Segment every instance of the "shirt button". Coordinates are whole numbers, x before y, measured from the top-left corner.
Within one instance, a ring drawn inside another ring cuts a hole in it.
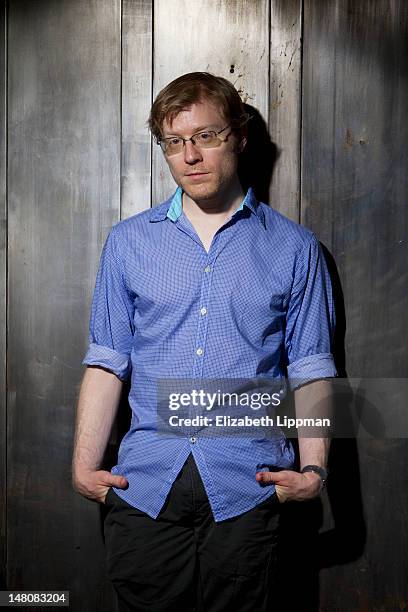
[[[209,273],[211,270],[211,266],[207,265],[204,269],[204,272]]]
[[[196,354],[200,356],[202,355],[204,351],[203,350],[202,348],[198,348],[196,351]]]
[[[207,313],[207,309],[204,307],[203,306],[200,310],[201,315],[205,315]]]
[[[191,436],[193,437],[190,437],[189,441],[192,443],[194,443],[198,440],[197,439],[195,436]]]

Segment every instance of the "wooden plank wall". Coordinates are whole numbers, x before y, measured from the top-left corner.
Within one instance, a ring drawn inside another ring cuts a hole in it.
[[[6,510],[7,506],[6,483],[6,476],[7,464],[6,459],[7,447],[6,426],[7,422],[6,413],[7,398],[6,379],[6,319],[7,297],[7,194],[6,171],[7,148],[6,129],[6,90],[7,68],[6,64],[7,50],[6,24],[7,20],[5,1],[0,8],[0,126],[0,590],[5,589],[6,581],[5,569],[6,565]]]
[[[276,161],[269,189],[269,202],[273,207],[298,223],[300,216],[300,146],[301,124],[301,46],[302,24],[302,0],[275,0],[271,5],[270,32],[270,59],[269,133],[276,147]]]
[[[273,180],[261,189],[274,207],[313,229],[335,259],[343,289],[347,326],[347,371],[350,376],[405,376],[407,371],[406,264],[406,161],[407,37],[408,9],[403,0],[327,0],[154,0],[9,0],[8,29],[2,11],[2,32],[8,31],[7,175],[0,165],[0,190],[9,195],[2,211],[0,262],[0,321],[5,318],[8,291],[8,318],[0,333],[0,344],[8,349],[8,410],[3,392],[0,401],[0,452],[4,457],[7,425],[7,548],[5,542],[5,488],[0,494],[0,576],[7,573],[7,588],[70,589],[74,612],[115,610],[111,587],[105,582],[101,509],[71,492],[70,475],[75,403],[82,372],[80,363],[86,350],[89,309],[100,252],[109,228],[117,221],[158,203],[176,189],[157,146],[151,144],[146,122],[153,97],[168,81],[185,72],[203,69],[229,78],[257,113],[257,126],[266,135],[263,149],[251,151],[253,168],[265,177],[273,166]],[[326,534],[313,540],[313,555],[300,559],[294,534],[288,569],[301,580],[302,590],[288,581],[285,605],[297,610],[400,610],[408,597],[404,589],[406,500],[399,485],[408,457],[403,441],[337,441],[333,463],[338,476],[313,521]],[[0,82],[0,122],[6,123],[4,81]],[[5,480],[5,461],[0,461],[0,486]],[[0,380],[5,381],[5,356],[0,363]],[[394,517],[385,528],[384,516]]]
[[[172,0],[170,12],[167,0],[156,0],[154,14],[154,96],[169,81],[186,72],[201,71],[208,71],[229,79],[241,93],[243,100],[258,110],[265,122],[268,119],[269,82],[268,84],[269,9],[267,0],[235,0],[228,2],[221,0]],[[154,202],[164,200],[176,187],[168,171],[159,147],[153,149],[152,194]]]
[[[147,123],[151,103],[153,74],[152,69],[152,19],[153,5],[151,0],[122,0],[122,78],[121,109],[121,218],[125,218],[147,208],[151,205],[151,141]]]
[[[13,0],[9,6],[8,159],[8,267],[9,271],[8,362],[8,589],[70,589],[73,610],[100,610],[104,609],[103,548],[98,506],[72,493],[70,472],[76,396],[81,373],[81,362],[86,346],[90,303],[100,251],[109,229],[120,217],[120,126],[121,8],[119,0],[81,0],[33,2],[29,0]]]
[[[408,93],[408,4],[400,1],[336,0],[321,2],[306,0],[304,6],[301,221],[315,231],[336,262],[341,279],[346,317],[345,343],[346,371],[351,378],[384,379],[406,377],[408,372],[407,263],[408,259],[407,212],[408,125],[406,120]],[[408,607],[407,581],[408,567],[406,528],[408,520],[406,488],[401,487],[400,478],[408,470],[408,447],[406,439],[382,439],[381,432],[378,438],[360,438],[356,447],[352,440],[336,441],[332,455],[336,475],[331,492],[331,508],[326,507],[323,529],[326,533],[324,568],[320,574],[321,610],[402,610]],[[378,414],[370,414],[378,432],[385,428],[386,419],[379,406]]]

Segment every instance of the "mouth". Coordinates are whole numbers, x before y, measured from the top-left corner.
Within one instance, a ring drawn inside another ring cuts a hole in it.
[[[185,176],[189,179],[190,183],[198,183],[204,179],[210,173],[206,172],[193,172],[192,174],[188,174]]]

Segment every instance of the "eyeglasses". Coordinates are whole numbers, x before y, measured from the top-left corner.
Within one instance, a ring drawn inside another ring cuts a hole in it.
[[[168,156],[175,155],[182,152],[187,141],[191,141],[193,145],[199,148],[212,148],[220,146],[222,142],[224,142],[231,132],[226,137],[224,140],[218,137],[220,134],[232,126],[228,125],[217,132],[210,130],[202,131],[195,134],[189,138],[184,138],[180,136],[177,136],[159,139],[156,141],[161,147],[162,151]]]

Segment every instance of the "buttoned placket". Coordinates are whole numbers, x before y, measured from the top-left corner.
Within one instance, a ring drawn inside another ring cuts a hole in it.
[[[208,253],[205,249],[200,239],[193,226],[184,213],[179,218],[176,223],[177,228],[182,231],[192,239],[200,248],[202,257],[200,297],[199,304],[197,311],[197,327],[193,359],[192,377],[194,381],[202,379],[206,355],[206,342],[209,319],[211,312],[210,304],[211,300],[211,290],[213,277],[216,269],[216,262],[221,252],[231,238],[234,231],[240,212],[236,212],[218,229],[213,238]],[[189,438],[190,444],[195,444],[198,439],[198,430]]]

